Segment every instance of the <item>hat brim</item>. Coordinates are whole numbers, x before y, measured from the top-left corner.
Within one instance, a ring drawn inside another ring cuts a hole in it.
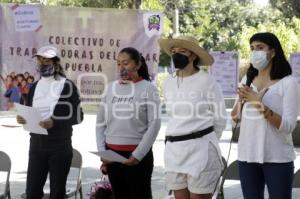
[[[175,47],[179,47],[187,49],[191,51],[195,54],[200,58],[200,64],[203,65],[208,66],[213,64],[214,60],[212,56],[205,50],[198,45],[193,42],[181,39],[166,38],[162,38],[157,42],[159,42],[161,49],[166,53],[171,56],[171,48]]]
[[[60,58],[59,57],[51,55],[41,54],[38,53],[34,55],[31,57],[35,57],[39,56],[50,59],[57,57],[59,60]]]

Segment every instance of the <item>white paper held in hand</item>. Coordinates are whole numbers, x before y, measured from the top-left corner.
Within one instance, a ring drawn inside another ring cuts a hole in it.
[[[46,135],[48,135],[47,130],[39,125],[39,122],[43,120],[40,113],[38,109],[36,108],[31,107],[22,105],[17,103],[14,103],[15,106],[17,110],[17,114],[24,118],[26,122],[27,123],[23,125],[24,130],[29,131],[32,133]]]
[[[103,151],[95,152],[90,152],[92,153],[99,156],[104,159],[112,162],[119,162],[121,163],[127,160],[126,158],[111,150],[107,150]]]

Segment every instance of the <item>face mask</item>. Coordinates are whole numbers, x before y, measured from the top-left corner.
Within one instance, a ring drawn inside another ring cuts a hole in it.
[[[269,60],[267,60],[267,53],[264,51],[259,51],[253,50],[255,51],[252,51],[250,60],[252,65],[253,65],[253,67],[260,71],[266,68],[269,62]]]
[[[40,66],[39,64],[39,69],[38,69],[41,76],[44,77],[48,77],[53,75],[54,73],[54,65],[50,64],[41,64]]]
[[[134,79],[135,74],[134,72],[136,71],[133,71],[125,69],[121,69],[120,73],[119,71],[119,76],[121,80],[130,80]]]
[[[172,58],[175,68],[180,69],[182,69],[186,67],[189,63],[189,61],[188,56],[178,53],[174,53],[176,54],[172,55]]]

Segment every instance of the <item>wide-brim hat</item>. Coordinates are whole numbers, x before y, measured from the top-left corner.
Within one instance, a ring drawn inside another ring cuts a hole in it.
[[[33,56],[39,56],[47,58],[55,58],[55,57],[59,59],[60,59],[60,54],[57,48],[53,46],[49,45],[48,46],[44,46],[38,49],[37,53]]]
[[[195,54],[200,58],[200,65],[203,65],[208,66],[213,64],[214,60],[212,56],[204,49],[201,47],[200,47],[198,42],[195,38],[188,36],[177,36],[179,37],[171,38],[160,38],[159,41],[158,41],[161,48],[164,52],[171,56],[171,49],[174,47],[180,47],[189,50]]]

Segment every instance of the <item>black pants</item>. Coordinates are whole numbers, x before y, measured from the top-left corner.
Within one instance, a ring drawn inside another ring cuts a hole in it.
[[[126,166],[122,164],[118,163],[109,164],[107,168],[108,172],[109,179],[111,183],[115,199],[152,199],[151,186],[151,179],[153,168],[153,154],[151,149],[144,158],[138,165],[132,166]],[[130,156],[131,152],[123,152],[115,151],[127,158]]]
[[[69,172],[72,160],[73,154],[71,140],[65,141],[60,141],[52,142],[46,141],[42,139],[33,139],[31,138],[28,167],[27,176],[27,180],[26,191],[27,199],[41,199],[43,196],[43,188],[45,184],[47,178],[47,174],[49,173],[50,181],[50,199],[63,199],[65,194],[67,177]]]

